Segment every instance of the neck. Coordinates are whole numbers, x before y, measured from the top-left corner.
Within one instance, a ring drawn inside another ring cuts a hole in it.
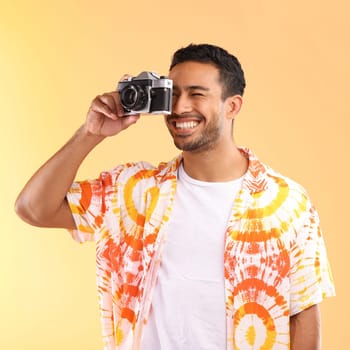
[[[230,146],[219,146],[214,149],[201,152],[188,152],[184,151],[183,154],[184,169],[189,176],[200,181],[215,182],[223,182],[236,179],[244,175],[248,168],[248,160],[241,153],[235,144],[232,141]]]

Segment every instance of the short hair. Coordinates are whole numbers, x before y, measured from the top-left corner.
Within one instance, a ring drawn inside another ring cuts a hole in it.
[[[230,96],[238,94],[243,95],[246,84],[243,70],[240,63],[237,58],[224,49],[215,45],[205,44],[191,44],[186,47],[178,49],[173,55],[170,67],[170,71],[177,64],[189,61],[193,61],[203,63],[208,63],[214,65],[219,71],[219,77],[220,81],[223,85],[223,91],[222,96],[223,100]]]

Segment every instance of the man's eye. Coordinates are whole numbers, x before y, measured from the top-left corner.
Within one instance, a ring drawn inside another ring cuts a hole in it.
[[[205,96],[201,93],[192,93],[192,96]]]

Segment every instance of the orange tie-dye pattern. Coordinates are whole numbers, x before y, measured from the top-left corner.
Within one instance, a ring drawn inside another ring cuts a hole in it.
[[[267,349],[289,349],[289,317],[311,305],[320,302],[324,297],[334,295],[334,288],[317,214],[303,188],[291,180],[280,175],[264,165],[247,149],[240,149],[249,159],[249,168],[238,196],[234,203],[232,215],[227,225],[224,262],[227,329],[227,349]],[[162,163],[157,169],[146,163],[129,163],[102,174],[97,180],[74,183],[67,197],[78,228],[70,233],[78,241],[95,240],[97,245],[97,283],[105,350],[125,349],[136,350],[140,348],[143,327],[146,323],[158,269],[164,239],[176,188],[176,173],[181,160],[180,156],[168,164]]]

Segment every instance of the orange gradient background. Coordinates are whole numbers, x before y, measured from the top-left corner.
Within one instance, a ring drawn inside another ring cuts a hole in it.
[[[1,127],[0,148],[2,164],[0,198],[2,234],[0,249],[0,348],[6,350],[32,349],[39,350],[78,349],[93,350],[102,348],[95,282],[94,244],[77,245],[64,230],[30,227],[15,215],[13,207],[16,196],[33,172],[67,140],[83,122],[91,101],[97,94],[113,90],[123,73],[137,74],[144,69],[166,74],[173,50],[193,42],[208,42],[222,46],[239,57],[246,73],[247,85],[244,105],[235,125],[235,139],[238,144],[248,146],[266,163],[306,186],[319,212],[338,295],[322,303],[323,335],[323,350],[346,349],[350,343],[350,335],[348,323],[350,286],[348,259],[350,255],[349,214],[349,188],[350,48],[349,3],[345,1],[300,0],[292,1],[263,0],[189,1],[69,1],[4,1],[0,2],[0,85]],[[178,152],[173,145],[161,117],[145,115],[137,124],[118,136],[107,140],[96,148],[80,169],[78,178],[95,177],[99,172],[122,162],[144,160],[155,163],[173,158]]]

